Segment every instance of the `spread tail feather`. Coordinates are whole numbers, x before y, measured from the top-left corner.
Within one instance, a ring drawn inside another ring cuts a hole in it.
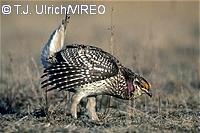
[[[65,38],[66,31],[66,27],[68,22],[69,17],[69,13],[68,15],[67,13],[65,19],[63,19],[61,24],[51,35],[48,41],[45,45],[42,51],[41,56],[41,61],[43,65],[44,68],[46,68],[50,66],[51,65],[51,61],[50,63],[49,58],[53,56],[56,52],[60,51],[63,47]]]

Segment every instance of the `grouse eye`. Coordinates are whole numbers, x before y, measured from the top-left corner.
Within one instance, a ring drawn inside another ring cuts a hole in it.
[[[135,81],[136,86],[137,85],[141,88],[142,88],[146,89],[145,85],[139,82],[140,81]]]
[[[142,87],[141,83],[138,81],[134,81],[134,85],[135,84],[139,86]]]

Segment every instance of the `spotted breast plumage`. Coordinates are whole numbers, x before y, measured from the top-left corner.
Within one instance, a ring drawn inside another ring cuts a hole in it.
[[[99,120],[95,110],[96,102],[96,96],[102,94],[114,96],[123,99],[127,100],[134,99],[141,95],[145,93],[151,96],[150,89],[150,84],[146,79],[127,68],[122,65],[115,57],[99,48],[93,46],[78,44],[73,44],[64,46],[64,36],[66,32],[66,26],[68,22],[69,17],[67,15],[59,27],[51,36],[48,42],[43,49],[41,59],[45,70],[44,70],[42,78],[45,78],[42,84],[42,88],[48,87],[48,91],[56,89],[61,90],[65,90],[69,91],[74,92],[72,100],[71,113],[74,118],[77,118],[77,106],[80,102],[82,98],[86,97],[88,98],[87,107],[91,117],[94,120]]]

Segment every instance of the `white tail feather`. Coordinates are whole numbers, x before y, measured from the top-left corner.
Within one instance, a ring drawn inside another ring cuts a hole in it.
[[[41,60],[44,68],[46,68],[52,64],[48,61],[49,57],[52,57],[54,54],[62,49],[64,45],[65,36],[66,32],[66,24],[69,22],[66,20],[70,18],[66,15],[66,17],[63,21],[62,19],[62,24],[52,33],[48,41],[45,45],[42,51],[41,56]]]

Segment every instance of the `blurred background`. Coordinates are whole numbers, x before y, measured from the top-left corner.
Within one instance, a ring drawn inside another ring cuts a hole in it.
[[[71,15],[70,22],[68,26],[66,41],[66,45],[73,43],[87,44],[99,47],[108,52],[113,51],[113,54],[126,66],[147,78],[152,85],[153,98],[151,99],[144,96],[134,102],[134,107],[149,113],[149,109],[154,110],[157,112],[168,109],[175,109],[181,105],[183,110],[190,111],[199,110],[200,102],[200,87],[199,40],[199,1],[187,2],[176,2],[172,1],[166,2],[91,2],[80,2],[76,3],[68,2],[1,2],[1,4],[20,4],[33,6],[37,4],[55,5],[82,4],[103,4],[107,7],[104,15]],[[47,41],[52,32],[56,29],[65,15],[38,15],[34,14],[28,15],[15,15],[17,14],[5,15],[1,14],[1,80],[0,78],[1,89],[0,100],[2,105],[6,103],[10,108],[18,112],[23,108],[26,113],[28,104],[30,110],[34,110],[38,105],[43,96],[43,90],[40,89],[40,76],[42,72],[42,67],[40,63],[40,53],[42,48]],[[109,29],[111,25],[111,7],[113,7],[112,18],[114,29],[112,48],[110,43],[111,33]],[[122,106],[120,103],[127,103],[114,98],[112,102],[118,108],[126,106],[126,104]],[[7,104],[5,99],[9,101]]]

